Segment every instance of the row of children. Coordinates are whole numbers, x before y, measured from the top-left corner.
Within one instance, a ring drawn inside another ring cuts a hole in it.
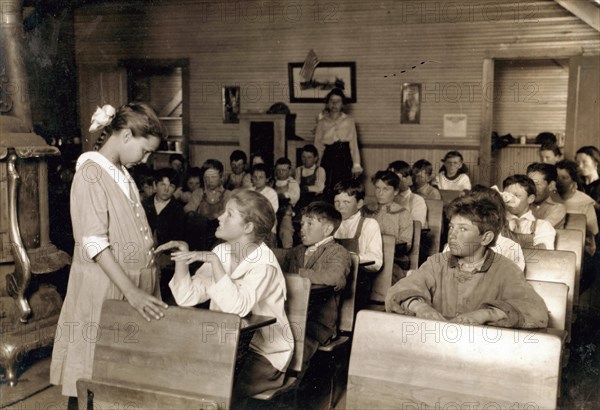
[[[178,304],[193,305],[210,299],[210,308],[243,316],[251,313],[276,317],[278,323],[257,332],[250,345],[250,353],[236,374],[235,391],[239,398],[282,385],[292,355],[293,341],[283,333],[289,324],[284,307],[286,291],[282,267],[266,243],[276,224],[275,209],[267,198],[258,192],[255,173],[254,189],[236,190],[228,197],[218,218],[215,236],[222,242],[210,251],[192,251],[184,241],[169,241],[154,249],[155,242],[138,193],[126,167],[145,160],[159,146],[164,133],[156,114],[144,103],[131,103],[100,116],[103,143],[97,152],[85,153],[79,158],[71,192],[71,208],[76,242],[67,293],[57,328],[62,329],[74,324],[98,324],[103,300],[124,299],[147,320],[160,320],[168,306],[161,299],[154,256],[172,250],[170,257],[175,263],[175,273],[169,285]],[[510,261],[490,250],[504,224],[503,201],[470,194],[454,201],[450,207],[449,254],[435,255],[410,277],[400,279],[387,296],[386,305],[389,311],[411,312],[419,316],[516,327],[545,327],[547,322],[547,311],[543,302],[526,282],[520,269]],[[307,331],[309,355],[336,336],[338,294],[345,285],[350,266],[348,251],[354,251],[373,263],[368,269],[378,271],[382,264],[381,229],[376,221],[361,214],[365,188],[359,180],[351,179],[335,184],[333,205],[326,202],[312,203],[302,209],[300,237],[303,243],[290,251],[283,264],[283,269],[309,278],[312,283],[333,286],[335,293],[309,320]],[[75,383],[80,378],[91,377],[95,343],[86,333],[75,332],[68,337],[56,337],[51,368],[51,383],[62,385],[62,393],[72,398],[77,395]],[[522,199],[521,191],[531,188],[530,179],[515,178],[504,183],[506,191],[517,184],[509,211],[525,208],[534,191]],[[391,181],[389,186],[400,185],[400,177],[393,172],[383,172],[373,182]],[[188,270],[192,262],[204,263],[195,273]],[[486,195],[493,197],[492,189],[482,188]],[[69,399],[69,407],[76,406],[76,400]],[[407,210],[396,214],[407,217]]]

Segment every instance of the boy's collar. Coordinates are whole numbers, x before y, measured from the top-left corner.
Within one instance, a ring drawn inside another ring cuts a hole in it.
[[[493,262],[495,256],[495,252],[488,248],[486,252],[484,261],[481,267],[476,271],[481,272],[487,272],[491,266]],[[448,260],[448,264],[450,268],[459,268],[459,258],[451,254],[450,255]]]
[[[333,236],[331,234],[320,241],[314,244],[306,246],[307,250],[309,248],[316,250],[319,247],[324,245],[334,240]]]

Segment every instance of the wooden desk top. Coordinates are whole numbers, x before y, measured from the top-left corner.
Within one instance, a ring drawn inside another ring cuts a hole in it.
[[[246,332],[250,332],[262,327],[268,326],[276,322],[276,318],[275,317],[250,314],[249,315],[241,319],[240,328],[241,332],[245,333]]]

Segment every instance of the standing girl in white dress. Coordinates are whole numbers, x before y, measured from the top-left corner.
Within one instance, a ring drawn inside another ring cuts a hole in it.
[[[148,156],[158,148],[164,133],[156,113],[145,103],[130,103],[115,110],[110,104],[98,109],[93,117],[90,132],[102,130],[98,146],[102,145],[98,151],[84,153],[78,159],[71,191],[70,205],[75,244],[67,291],[58,324],[51,364],[50,383],[62,386],[62,394],[69,397],[68,409],[77,408],[76,381],[81,378],[91,378],[94,355],[102,304],[107,299],[127,300],[145,320],[160,319],[167,305],[161,301],[153,255],[153,239],[135,183],[125,168],[147,160]]]

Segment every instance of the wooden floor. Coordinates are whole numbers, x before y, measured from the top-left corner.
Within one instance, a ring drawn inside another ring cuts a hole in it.
[[[600,409],[600,308],[577,307],[573,330],[572,341],[568,347],[568,365],[563,369],[559,409],[564,410],[593,410]],[[50,350],[37,352],[29,357],[20,369],[19,383],[12,388],[5,384],[0,384],[0,409],[15,410],[66,410],[66,400],[60,393],[60,387],[49,385]],[[291,396],[270,404],[250,402],[247,408],[256,409],[327,409],[329,394],[329,380],[322,378],[327,372],[318,364],[309,370],[295,400]],[[336,408],[341,409],[345,408],[345,379],[341,377],[337,389],[340,398]]]

